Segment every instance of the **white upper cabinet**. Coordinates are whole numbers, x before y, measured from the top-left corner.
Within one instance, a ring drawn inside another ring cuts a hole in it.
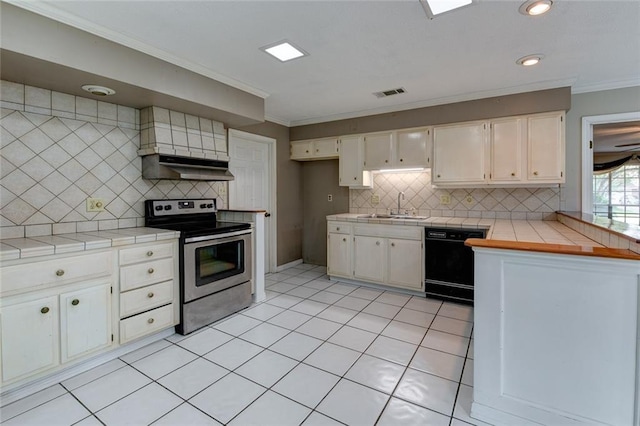
[[[433,138],[433,161],[432,182],[437,185],[446,184],[465,184],[469,183],[480,184],[485,183],[486,179],[485,165],[486,139],[486,122],[471,122],[459,124],[433,127]]]
[[[522,153],[524,137],[524,124],[527,119],[519,118],[508,118],[506,119],[494,120],[490,122],[490,171],[489,178],[490,182],[509,182],[520,181],[522,178]]]
[[[392,167],[393,153],[393,148],[394,136],[392,132],[384,132],[386,133],[368,134],[364,136],[364,168],[367,170],[374,170],[387,169]]]
[[[426,168],[430,167],[430,158],[431,144],[430,142],[431,130],[423,128],[370,134],[364,135],[365,159],[365,170],[401,169],[406,168]]]
[[[338,158],[339,154],[338,143],[338,138],[334,137],[335,138],[327,138],[310,140],[296,141],[290,141],[290,159],[300,161],[321,160]]]
[[[372,188],[373,180],[370,172],[363,169],[364,158],[363,136],[346,136],[341,138],[339,142],[339,185],[355,188]]]
[[[551,114],[542,114],[534,116],[528,118],[528,124],[527,128],[528,132],[527,140],[528,144],[528,164],[527,179],[531,181],[541,182],[564,183],[565,148],[564,113],[553,113]]]

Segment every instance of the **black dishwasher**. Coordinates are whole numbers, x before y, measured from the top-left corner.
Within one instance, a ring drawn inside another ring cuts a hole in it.
[[[469,238],[485,238],[485,231],[476,229],[430,228],[425,228],[425,289],[427,297],[433,297],[460,303],[473,304],[474,296],[474,257],[472,248],[464,245],[464,241]]]

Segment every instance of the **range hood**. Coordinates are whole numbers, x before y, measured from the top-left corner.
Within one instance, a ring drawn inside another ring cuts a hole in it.
[[[228,162],[224,161],[207,159],[183,157],[159,154],[142,156],[142,177],[146,179],[164,179],[177,180],[181,179],[207,181],[229,181],[234,180],[234,176],[228,171]]]

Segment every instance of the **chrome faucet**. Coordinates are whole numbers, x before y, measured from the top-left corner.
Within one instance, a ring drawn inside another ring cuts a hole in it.
[[[400,209],[401,197],[403,201],[405,199],[405,195],[404,192],[399,192],[397,199],[397,212],[396,214],[400,215],[401,213]]]

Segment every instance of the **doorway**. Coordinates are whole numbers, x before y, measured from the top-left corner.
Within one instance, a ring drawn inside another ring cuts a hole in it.
[[[594,157],[593,153],[594,127],[595,126],[613,123],[623,123],[640,120],[640,112],[631,112],[627,113],[622,113],[582,117],[582,202],[582,213],[593,214],[593,171]]]
[[[276,139],[236,130],[229,128],[229,168],[235,179],[229,182],[229,210],[265,210],[265,257],[264,261],[266,273],[275,271],[276,247],[276,233],[277,213],[275,208],[276,204]]]

